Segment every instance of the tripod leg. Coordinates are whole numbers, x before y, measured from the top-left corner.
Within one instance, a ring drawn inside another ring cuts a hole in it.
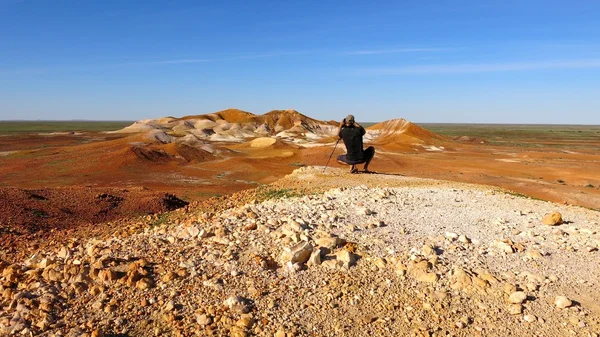
[[[334,147],[334,148],[331,153],[327,162],[323,171],[324,174],[325,171],[328,166],[328,164],[335,151],[336,148],[339,142],[339,138]]]

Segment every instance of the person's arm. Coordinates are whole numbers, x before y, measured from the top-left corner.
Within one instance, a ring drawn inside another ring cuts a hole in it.
[[[366,130],[362,126],[355,122],[354,125],[360,129],[360,133],[362,137],[364,135],[366,134]]]
[[[341,137],[341,133],[342,129],[345,124],[345,119],[341,121],[339,125],[338,134],[338,139],[339,139],[343,138]]]

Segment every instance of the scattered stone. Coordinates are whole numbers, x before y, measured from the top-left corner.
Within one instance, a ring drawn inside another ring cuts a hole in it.
[[[450,232],[446,232],[445,235],[446,238],[452,241],[458,239],[459,237],[459,235],[455,233]]]
[[[561,213],[557,212],[552,212],[554,213],[549,213],[545,215],[542,219],[542,223],[545,225],[553,226],[562,224],[563,222],[562,216]]]
[[[471,242],[470,238],[469,238],[464,235],[460,235],[458,238],[458,241],[462,243],[467,244],[471,243]]]
[[[315,249],[311,254],[309,259],[306,265],[313,266],[321,265],[322,262],[321,257],[323,252],[321,248],[317,248],[319,249]]]
[[[558,309],[564,309],[569,307],[572,305],[572,301],[567,298],[568,297],[562,296],[556,296],[554,303]]]
[[[250,304],[249,304],[248,300],[245,299],[239,296],[232,296],[225,300],[223,304],[227,307],[232,311],[238,313],[246,314],[246,313],[250,312],[251,308]]]
[[[512,315],[517,315],[522,313],[522,305],[520,304],[510,304],[508,307],[508,312]]]
[[[425,244],[421,250],[424,256],[433,256],[437,255],[437,253],[435,249],[432,245],[428,244]]]
[[[213,321],[211,317],[210,317],[206,314],[197,314],[196,317],[196,322],[201,325],[204,326],[212,324]]]
[[[338,237],[324,237],[316,240],[315,241],[316,245],[322,247],[328,248],[328,249],[332,250],[346,243]]]
[[[336,253],[336,260],[342,262],[344,267],[347,268],[351,267],[356,264],[357,259],[357,255],[345,249],[342,249]]]
[[[527,298],[527,296],[525,292],[524,292],[518,291],[520,292],[514,292],[509,296],[508,301],[509,303],[516,304],[520,304],[524,302]]]
[[[495,240],[492,245],[501,251],[507,254],[511,254],[515,252],[515,251],[512,244],[511,244],[510,240]]]
[[[282,259],[284,262],[299,263],[304,263],[308,261],[313,251],[313,246],[308,242],[301,242],[290,248],[284,248],[282,255]]]

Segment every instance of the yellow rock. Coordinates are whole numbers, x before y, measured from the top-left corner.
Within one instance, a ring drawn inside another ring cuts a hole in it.
[[[415,276],[415,279],[421,282],[424,282],[433,283],[437,281],[438,281],[439,277],[438,275],[432,272],[428,272],[430,273],[419,273],[419,274]]]
[[[562,215],[558,212],[552,212],[554,213],[549,213],[544,216],[541,222],[545,225],[553,226],[562,224],[563,222]]]

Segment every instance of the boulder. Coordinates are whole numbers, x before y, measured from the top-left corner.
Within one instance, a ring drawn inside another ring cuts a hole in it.
[[[356,264],[357,258],[357,256],[351,252],[345,249],[343,249],[336,253],[336,260],[340,261],[343,263],[344,267],[348,268]]]
[[[564,309],[569,307],[572,305],[572,301],[567,298],[568,297],[562,296],[557,296],[555,299],[554,303],[558,309]]]
[[[527,298],[526,292],[518,291],[516,292],[511,293],[508,299],[508,302],[514,304],[520,304],[524,302]]]
[[[313,251],[313,246],[308,242],[301,242],[291,247],[285,247],[282,254],[282,258],[283,262],[304,263],[308,261]]]
[[[554,213],[549,213],[545,215],[542,219],[542,223],[545,225],[553,226],[562,224],[563,222],[562,216],[561,213],[557,212],[552,212]]]

